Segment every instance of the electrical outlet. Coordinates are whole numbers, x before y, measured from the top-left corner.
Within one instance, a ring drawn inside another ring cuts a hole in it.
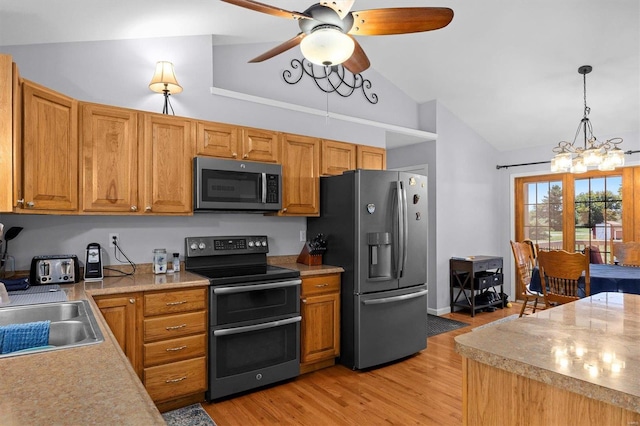
[[[300,233],[300,241],[302,242],[306,242],[306,232],[305,230],[301,230]]]
[[[110,232],[108,242],[109,240],[109,247],[115,247],[114,240],[119,244],[120,240],[119,239],[119,234],[117,233],[111,233]]]

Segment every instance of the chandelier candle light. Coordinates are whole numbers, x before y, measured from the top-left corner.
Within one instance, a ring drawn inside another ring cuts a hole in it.
[[[624,152],[617,146],[623,141],[622,138],[613,138],[603,142],[599,142],[593,134],[592,125],[588,117],[590,109],[587,105],[586,98],[586,75],[592,71],[592,67],[588,65],[579,66],[578,72],[583,75],[584,101],[584,113],[577,130],[572,143],[565,141],[561,141],[552,151],[557,154],[551,159],[551,172],[558,172],[585,173],[589,167],[596,167],[601,171],[608,171],[624,165]],[[584,143],[582,147],[576,145],[576,141],[582,129],[584,139]]]

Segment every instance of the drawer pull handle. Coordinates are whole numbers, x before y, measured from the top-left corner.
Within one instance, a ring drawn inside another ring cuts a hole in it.
[[[180,382],[187,379],[187,376],[184,376],[179,378],[166,380],[165,383],[175,383]]]
[[[330,284],[327,283],[323,283],[325,284],[319,284],[315,286],[317,288],[321,288],[326,287]]]
[[[185,300],[181,300],[183,301],[171,302],[166,303],[166,306],[172,306],[179,305],[187,303],[187,301]]]
[[[188,325],[186,324],[179,324],[181,325],[173,326],[166,327],[166,330],[174,330],[184,328]]]
[[[182,346],[173,348],[166,348],[167,353],[168,352],[179,351],[187,348],[187,346],[185,345]]]

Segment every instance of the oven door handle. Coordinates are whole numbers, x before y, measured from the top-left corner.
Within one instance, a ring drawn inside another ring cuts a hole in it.
[[[275,321],[248,326],[245,326],[232,328],[216,330],[213,331],[214,336],[226,336],[236,334],[244,333],[276,327],[290,324],[302,321],[301,320],[301,316],[297,316],[291,318]]]
[[[214,294],[230,294],[261,290],[281,288],[301,285],[302,281],[299,279],[296,280],[276,282],[272,283],[249,285],[226,287],[217,287],[213,289]]]

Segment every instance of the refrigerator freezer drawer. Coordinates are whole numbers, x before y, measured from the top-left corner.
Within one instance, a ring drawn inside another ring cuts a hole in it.
[[[426,285],[405,289],[354,296],[356,319],[354,338],[355,342],[354,361],[353,368],[360,369],[366,368],[397,360],[415,353],[426,348],[427,292]]]

